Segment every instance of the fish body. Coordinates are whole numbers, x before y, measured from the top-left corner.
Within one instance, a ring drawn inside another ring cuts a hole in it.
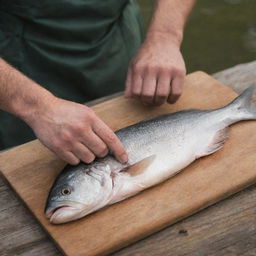
[[[212,110],[187,110],[163,115],[150,119],[141,122],[122,129],[116,132],[127,152],[129,157],[128,163],[124,164],[119,163],[113,156],[109,155],[101,159],[96,159],[93,163],[89,164],[81,163],[76,166],[67,165],[56,180],[50,192],[47,202],[45,212],[50,221],[56,224],[68,222],[80,218],[98,210],[103,207],[125,199],[134,195],[145,189],[155,185],[173,176],[198,158],[212,153],[220,149],[223,145],[228,133],[228,126],[239,121],[256,119],[256,106],[251,99],[256,89],[253,85],[241,95],[228,105],[220,109]]]

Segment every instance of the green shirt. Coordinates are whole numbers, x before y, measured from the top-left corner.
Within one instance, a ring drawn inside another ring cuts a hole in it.
[[[48,0],[41,1],[25,0],[0,0],[0,56],[12,65],[57,96],[69,100],[81,103],[119,91],[123,90],[129,61],[142,42],[142,28],[137,3],[132,0]],[[20,144],[35,138],[32,131],[25,123],[11,115],[0,111],[0,149]]]

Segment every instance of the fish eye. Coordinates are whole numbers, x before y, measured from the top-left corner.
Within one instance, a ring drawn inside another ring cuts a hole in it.
[[[71,193],[71,189],[68,187],[66,187],[61,190],[61,194],[65,196],[66,195],[72,194]]]

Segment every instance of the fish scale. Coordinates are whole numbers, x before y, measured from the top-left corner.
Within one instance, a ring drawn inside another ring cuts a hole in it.
[[[255,94],[256,87],[252,86],[246,90],[237,98],[232,102],[223,108],[215,110],[187,110],[175,113],[162,115],[154,118],[149,119],[122,129],[116,132],[124,146],[129,156],[129,161],[125,164],[119,163],[113,156],[109,155],[101,159],[96,159],[93,163],[89,164],[82,163],[76,166],[67,165],[57,178],[49,194],[45,210],[46,215],[52,223],[56,224],[63,223],[75,220],[87,215],[107,205],[112,204],[130,197],[149,187],[153,186],[175,175],[198,158],[213,153],[222,147],[227,137],[227,127],[232,124],[243,120],[256,119],[256,106],[253,102],[253,98]]]

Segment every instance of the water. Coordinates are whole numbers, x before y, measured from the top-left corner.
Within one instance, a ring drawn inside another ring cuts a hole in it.
[[[237,64],[256,60],[256,0],[198,0],[191,14],[185,30],[185,34],[182,46],[182,51],[186,64],[188,73],[198,70],[202,70],[207,72],[212,73],[228,68]],[[138,0],[141,6],[146,27],[150,19],[154,0]]]

